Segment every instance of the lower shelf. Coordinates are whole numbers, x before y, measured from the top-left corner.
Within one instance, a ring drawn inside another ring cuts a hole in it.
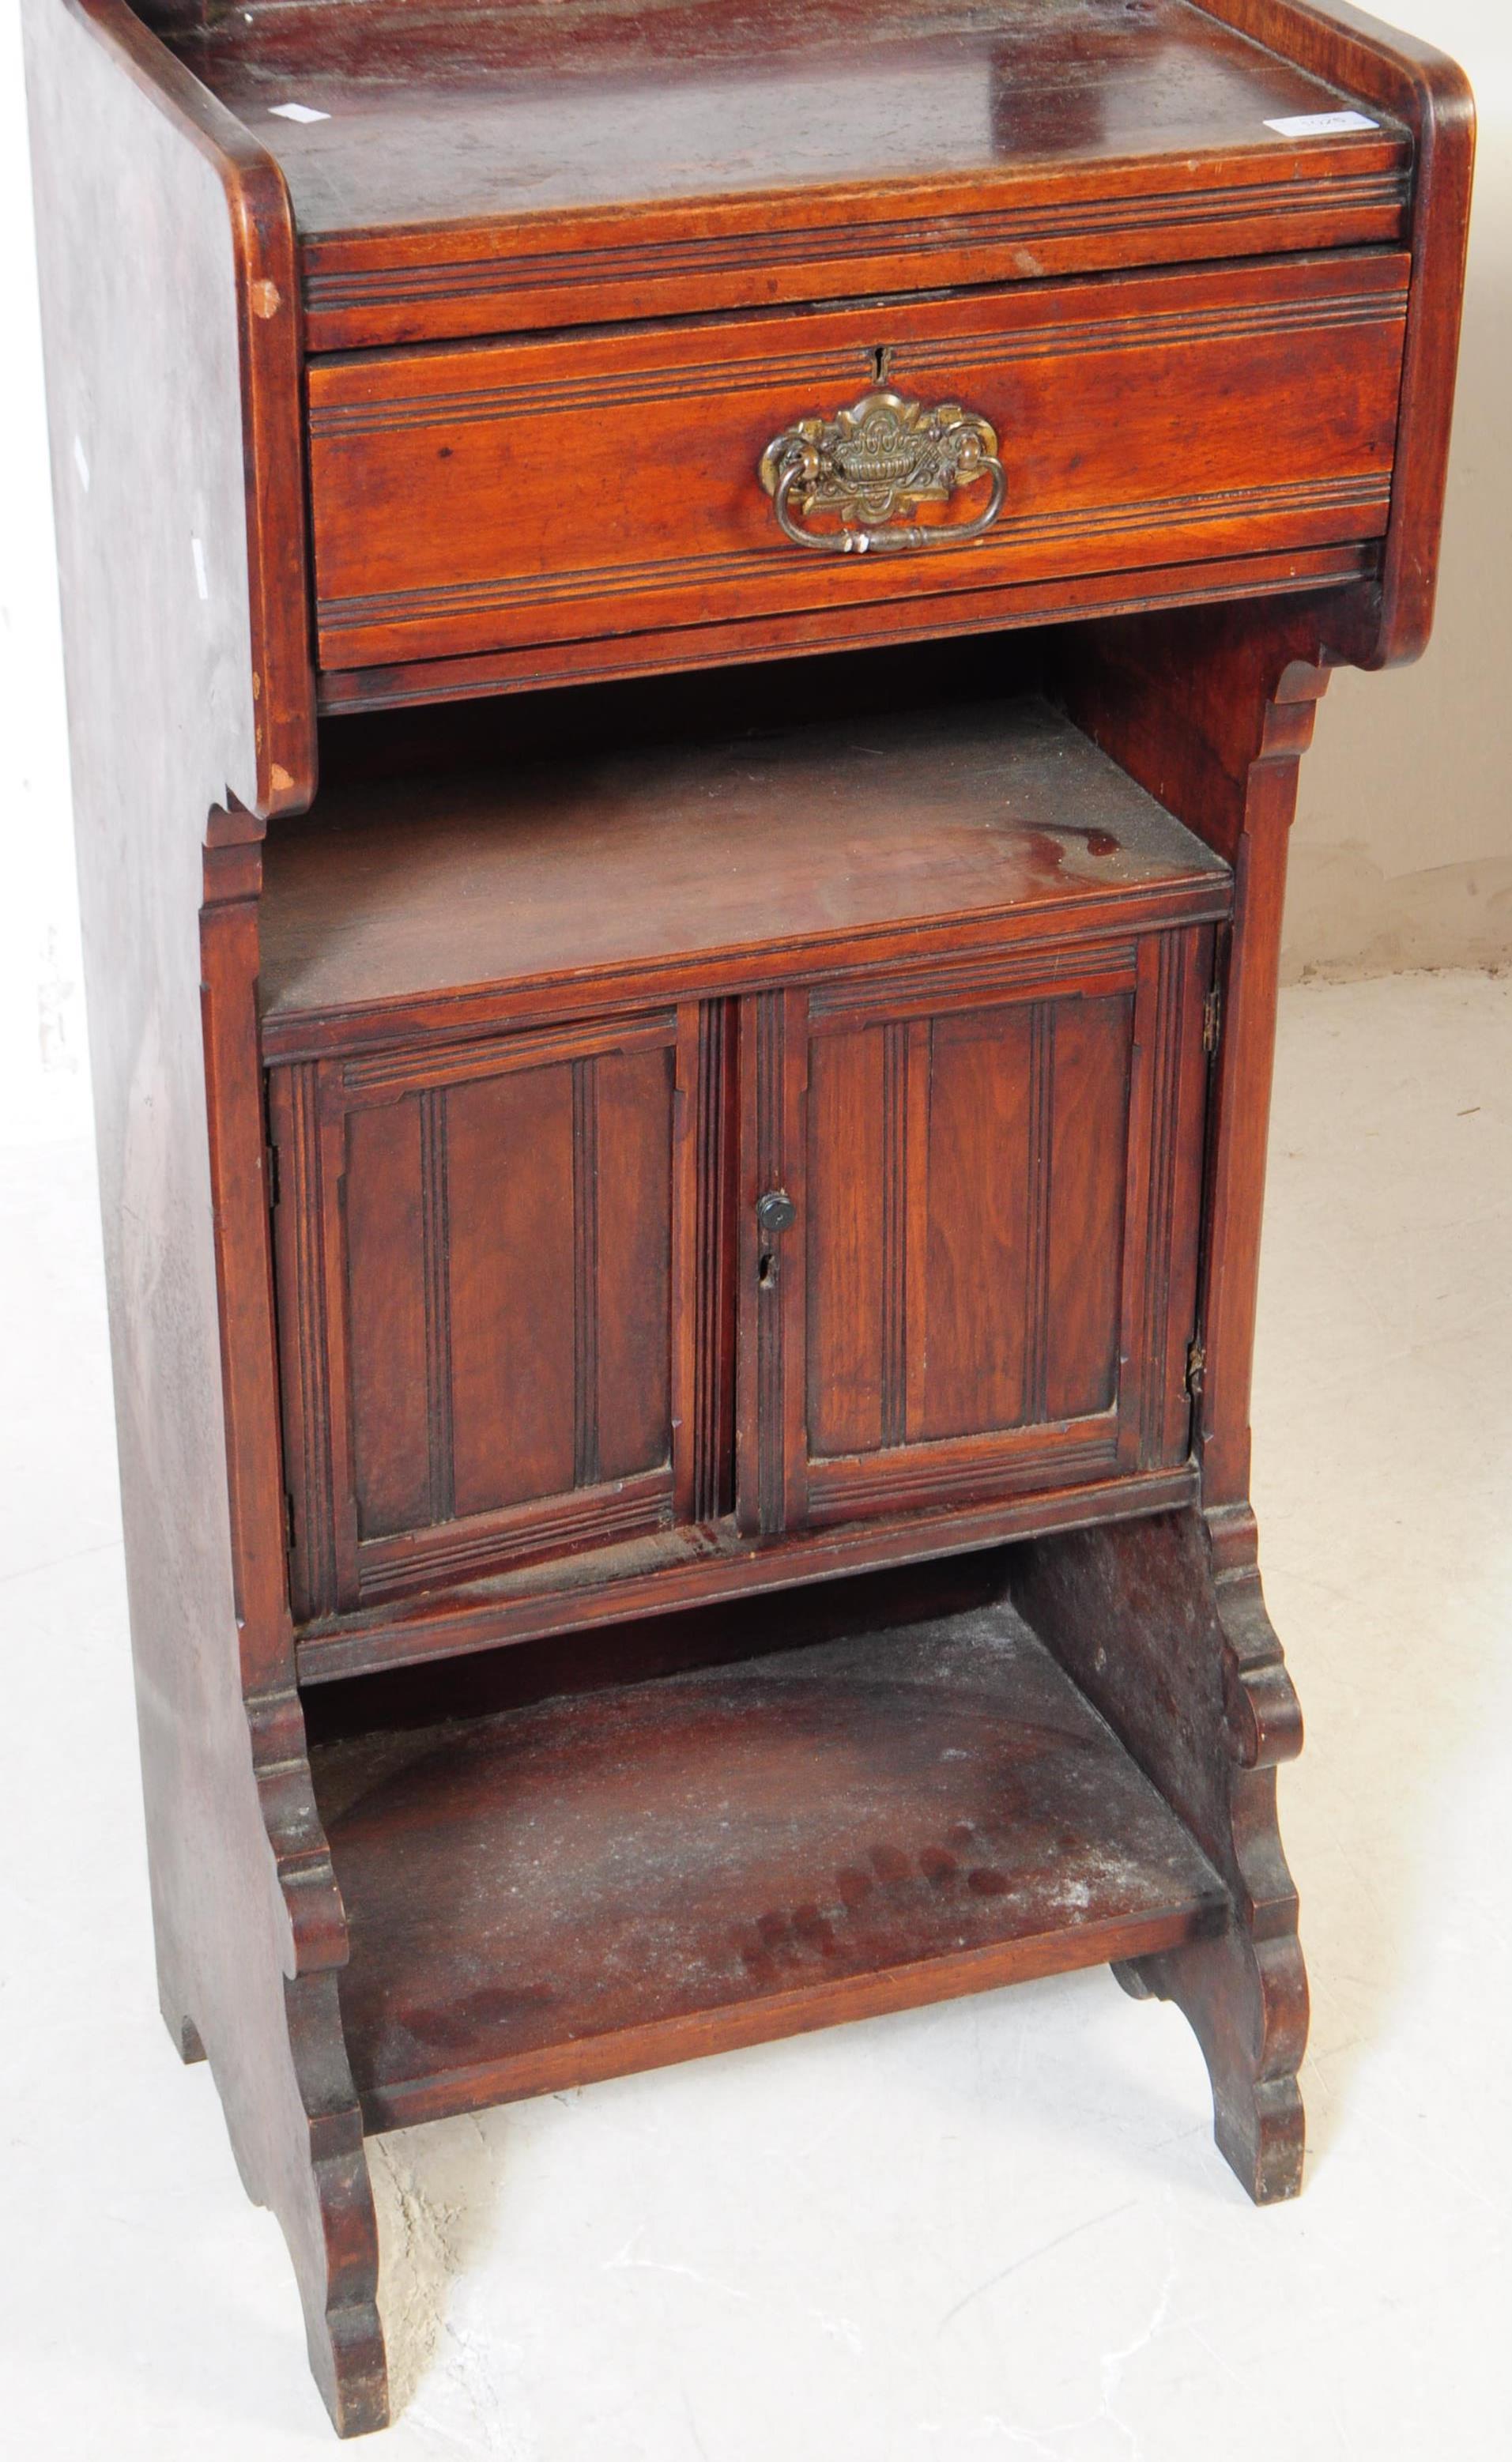
[[[1001,1603],[897,1631],[860,1634],[740,1663],[407,1733],[380,1733],[317,1749],[314,1773],[352,1933],[340,2000],[367,2125],[379,2129],[1048,1973],[1167,1950],[1227,1920],[1225,1890],[1185,1829],[1021,1619]]]

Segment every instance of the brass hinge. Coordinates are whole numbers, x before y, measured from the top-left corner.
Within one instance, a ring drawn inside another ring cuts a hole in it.
[[[1205,1368],[1205,1349],[1200,1340],[1194,1340],[1187,1348],[1185,1380],[1186,1390],[1194,1396],[1200,1391]]]
[[[1221,1029],[1221,995],[1218,986],[1214,984],[1204,1000],[1202,1037],[1203,1048],[1208,1055],[1213,1055],[1218,1050]]]

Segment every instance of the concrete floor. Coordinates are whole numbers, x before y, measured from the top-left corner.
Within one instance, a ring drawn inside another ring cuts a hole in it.
[[[1299,989],[1285,997],[1255,1421],[1256,1480],[1269,1598],[1309,1715],[1308,1753],[1281,1787],[1314,1987],[1308,2186],[1296,2207],[1254,2214],[1212,2149],[1202,2062],[1175,2012],[1128,2002],[1104,1973],[1054,1980],[407,2133],[374,2148],[399,2417],[386,2454],[573,2462],[960,2462],[1001,2452],[1069,2462],[1474,2458],[1504,2451],[1512,2012],[1502,1847],[1512,1806],[1512,982],[1447,975]],[[0,2422],[17,2462],[288,2462],[335,2451],[305,2367],[297,2308],[277,2229],[242,2197],[207,2073],[179,2067],[155,2010],[90,1158],[75,1147],[10,1155],[4,1179],[5,1419],[0,1481],[0,1581],[9,1717],[3,2047],[7,2227],[0,2242]]]

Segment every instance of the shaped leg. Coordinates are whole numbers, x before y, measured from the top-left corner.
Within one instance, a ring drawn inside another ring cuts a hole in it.
[[[1256,1566],[1254,1520],[1245,1507],[1202,1517],[1196,1510],[1037,1543],[1015,1553],[1012,1585],[1018,1606],[1198,1839],[1228,1886],[1233,1912],[1222,1933],[1114,1971],[1134,1996],[1168,1998],[1182,2009],[1201,2043],[1212,2084],[1218,2146],[1256,2203],[1295,2196],[1303,2176],[1304,2119],[1297,2077],[1308,2029],[1307,1980],[1297,1932],[1297,1902],[1277,1826],[1275,1768],[1301,1749],[1301,1712],[1265,1610]]]

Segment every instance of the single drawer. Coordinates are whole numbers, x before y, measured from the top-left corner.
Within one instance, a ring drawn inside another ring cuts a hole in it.
[[[1404,254],[1363,252],[1156,275],[1089,279],[825,312],[783,313],[315,361],[309,381],[319,662],[328,671],[743,618],[878,605],[921,593],[984,589],[1372,539],[1387,529],[1409,271]]]

